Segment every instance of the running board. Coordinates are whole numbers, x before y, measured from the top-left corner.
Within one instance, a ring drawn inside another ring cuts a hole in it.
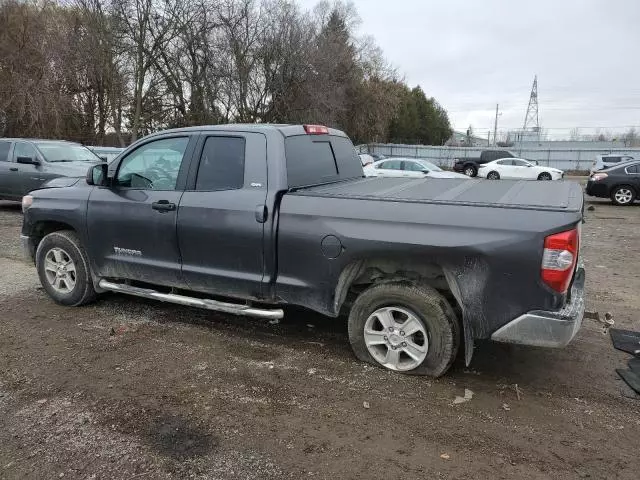
[[[103,279],[99,283],[99,287],[111,291],[121,293],[187,306],[223,312],[237,315],[254,317],[266,319],[283,319],[284,313],[282,309],[264,309],[254,308],[247,305],[236,304],[207,299],[203,299],[185,296],[183,295],[162,293],[155,290],[118,283],[111,282]]]

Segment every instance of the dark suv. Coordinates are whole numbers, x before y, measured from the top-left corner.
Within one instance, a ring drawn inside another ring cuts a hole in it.
[[[58,177],[84,177],[87,171],[91,165],[101,162],[100,158],[89,149],[77,143],[59,140],[19,139],[7,139],[0,139],[0,199],[13,200],[20,200],[25,194],[40,187],[45,181]]]

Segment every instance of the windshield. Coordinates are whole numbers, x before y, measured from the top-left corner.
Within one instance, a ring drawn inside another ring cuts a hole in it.
[[[425,167],[425,169],[429,170],[430,171],[442,171],[442,169],[434,164],[425,160],[419,160],[419,163]]]
[[[61,142],[35,142],[38,148],[47,161],[52,162],[70,162],[74,161],[91,162],[101,162],[100,158],[87,148],[81,145]]]

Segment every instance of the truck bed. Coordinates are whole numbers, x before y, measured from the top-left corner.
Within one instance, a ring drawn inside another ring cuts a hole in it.
[[[328,185],[304,188],[291,193],[293,195],[416,203],[478,206],[487,207],[554,211],[561,212],[577,212],[582,209],[583,201],[582,188],[574,181],[552,181],[544,182],[507,180],[493,181],[465,179],[417,179],[372,177],[341,182]]]

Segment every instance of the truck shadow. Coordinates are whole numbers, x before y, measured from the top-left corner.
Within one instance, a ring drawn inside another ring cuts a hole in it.
[[[13,211],[21,213],[21,203],[19,202],[0,200],[0,211],[13,212]]]
[[[132,312],[140,310],[147,311],[151,309],[156,311],[155,319],[168,326],[174,323],[190,324],[238,340],[256,340],[263,344],[270,356],[278,356],[278,347],[285,346],[291,349],[333,356],[341,361],[358,363],[353,355],[348,338],[347,321],[345,317],[329,318],[302,308],[285,307],[285,317],[277,322],[229,315],[198,309],[158,303],[154,301],[114,294],[106,294],[101,302],[104,307]],[[596,366],[586,363],[582,346],[574,343],[563,349],[548,349],[496,343],[489,341],[476,342],[472,361],[469,367],[465,366],[462,349],[447,377],[482,390],[484,385],[494,388],[496,384],[518,384],[527,388],[545,391],[561,386],[571,385],[579,377],[586,385],[591,377],[597,384],[598,376],[614,374],[613,369],[603,364]],[[579,337],[592,334],[592,332],[581,332]],[[603,339],[600,347],[606,352]]]

